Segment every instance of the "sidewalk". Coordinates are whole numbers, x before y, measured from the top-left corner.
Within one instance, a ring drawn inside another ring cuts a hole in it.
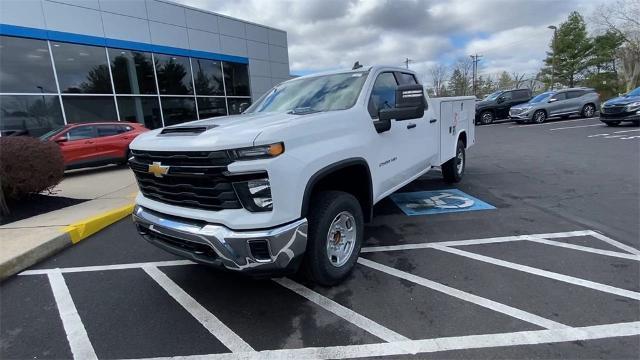
[[[96,169],[80,170],[65,173],[65,178],[55,189],[55,196],[90,200],[78,204],[0,226],[0,280],[12,275],[59,251],[64,248],[76,243],[131,213],[135,196],[138,190],[134,176],[130,169],[121,167],[105,167]]]

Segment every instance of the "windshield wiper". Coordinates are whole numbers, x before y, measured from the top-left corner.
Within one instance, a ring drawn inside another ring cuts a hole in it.
[[[311,109],[313,108],[307,107],[298,107],[300,108],[295,108],[291,110],[288,112],[289,114],[300,115],[310,114],[312,113],[321,112],[321,110]]]

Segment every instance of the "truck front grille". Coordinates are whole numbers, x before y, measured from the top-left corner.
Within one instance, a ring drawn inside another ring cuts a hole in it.
[[[133,157],[129,159],[129,164],[135,175],[141,192],[147,198],[168,204],[185,207],[208,210],[238,209],[242,207],[232,185],[233,177],[226,175],[227,165],[231,162],[225,152],[165,152],[132,150]],[[161,168],[163,172],[151,173],[154,164]]]

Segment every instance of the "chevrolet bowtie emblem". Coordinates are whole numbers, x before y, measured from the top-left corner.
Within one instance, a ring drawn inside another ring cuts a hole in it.
[[[164,166],[159,162],[154,162],[148,166],[148,172],[152,174],[156,177],[160,178],[167,174],[169,170],[170,166]]]

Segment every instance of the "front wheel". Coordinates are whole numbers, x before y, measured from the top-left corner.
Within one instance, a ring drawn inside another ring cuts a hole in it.
[[[542,110],[539,110],[535,112],[533,116],[533,122],[539,124],[544,123],[546,120],[546,112]]]
[[[441,168],[443,177],[446,183],[456,183],[462,180],[464,174],[466,163],[466,159],[465,146],[462,140],[458,140],[455,157],[449,160],[443,164]]]
[[[484,111],[486,112],[481,113],[480,119],[480,123],[483,125],[487,125],[493,123],[494,119],[494,115],[493,113],[489,111]]]
[[[307,248],[305,255],[304,269],[309,280],[324,286],[336,285],[345,279],[353,269],[359,255],[363,239],[364,219],[360,204],[354,196],[348,193],[339,191],[323,191],[314,196],[309,217],[309,228]]]

